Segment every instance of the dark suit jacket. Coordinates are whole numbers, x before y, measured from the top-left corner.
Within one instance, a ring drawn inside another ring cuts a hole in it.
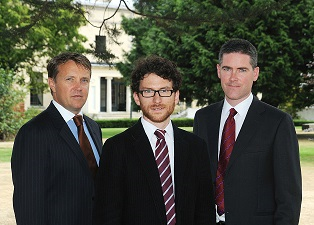
[[[94,183],[87,162],[79,145],[71,131],[59,112],[52,103],[47,109],[24,125],[19,131],[15,139],[11,161],[12,173],[14,188],[13,203],[16,219],[18,225],[90,225],[92,220],[92,209],[94,194]],[[98,150],[101,150],[102,144],[101,133],[99,125],[89,118],[84,116],[85,121],[91,135]]]
[[[298,143],[293,122],[289,115],[275,108],[260,101],[255,97],[249,109],[246,117],[236,141],[227,169],[225,177],[225,198],[226,224],[231,225],[298,225],[301,201],[301,177],[299,155]],[[210,156],[212,177],[214,182],[216,174],[218,157],[218,141],[220,120],[223,103],[222,101],[196,111],[194,122],[194,133],[203,138],[207,143],[208,149]]]
[[[152,149],[141,122],[139,120],[135,125],[124,132],[109,139],[105,142],[96,181],[95,214],[95,224],[109,225],[166,225],[166,215],[163,197],[159,175]],[[215,217],[213,191],[211,180],[209,160],[205,142],[194,134],[180,129],[174,126],[174,147],[175,161],[174,165],[175,183],[175,201],[177,225],[188,225],[215,224]]]

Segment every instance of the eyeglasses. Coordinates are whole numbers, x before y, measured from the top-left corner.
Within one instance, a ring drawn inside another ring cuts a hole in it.
[[[175,90],[169,90],[165,89],[157,90],[147,89],[145,90],[140,90],[139,92],[143,97],[148,98],[154,97],[156,93],[158,93],[160,97],[170,97],[174,91]]]

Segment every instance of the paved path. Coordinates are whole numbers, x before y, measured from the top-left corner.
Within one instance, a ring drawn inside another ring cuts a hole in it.
[[[0,225],[16,225],[13,211],[12,200],[13,187],[12,182],[11,176],[10,163],[0,163]],[[302,207],[301,212],[300,225],[314,225],[314,217],[312,216],[314,209],[314,165],[302,165],[303,187],[303,196]],[[0,147],[4,144],[0,142]]]

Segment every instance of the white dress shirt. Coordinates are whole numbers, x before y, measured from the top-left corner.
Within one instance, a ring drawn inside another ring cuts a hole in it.
[[[170,121],[169,123],[165,129],[164,130],[166,131],[165,136],[165,138],[169,153],[170,166],[171,170],[171,174],[173,183],[173,188],[175,184],[174,183],[174,136],[172,124]],[[141,117],[141,122],[151,145],[151,149],[152,149],[154,156],[155,154],[155,150],[157,139],[156,135],[154,133],[158,128],[144,119],[145,118]]]

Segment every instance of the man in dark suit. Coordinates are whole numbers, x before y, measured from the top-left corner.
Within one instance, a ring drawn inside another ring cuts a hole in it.
[[[289,115],[257,99],[251,92],[253,83],[257,80],[259,73],[259,67],[257,67],[257,51],[251,43],[242,39],[231,39],[222,46],[219,55],[219,63],[217,67],[217,72],[220,79],[222,88],[225,94],[225,99],[197,111],[194,121],[194,133],[206,141],[210,156],[212,177],[215,185],[217,217],[216,224],[237,225],[297,225],[299,220],[301,201],[301,178],[298,143],[293,122]],[[224,124],[229,114],[234,110],[235,131],[226,138],[222,138]],[[236,139],[225,148],[222,140],[230,138],[235,135]],[[229,156],[224,159],[223,155],[231,149],[232,150]],[[227,162],[226,170],[222,171],[223,166],[222,161]],[[222,177],[224,181],[217,182]]]
[[[91,64],[85,56],[75,53],[62,53],[51,60],[48,64],[48,83],[52,94],[53,100],[47,109],[21,127],[15,139],[11,161],[12,173],[14,187],[13,204],[17,225],[88,225],[92,224],[92,216],[94,193],[94,173],[98,166],[95,161],[99,161],[100,151],[102,147],[102,137],[100,127],[96,122],[84,115],[83,127],[90,144],[88,150],[94,165],[88,162],[80,146],[77,128],[72,118],[76,115],[82,115],[82,108],[87,99],[91,74]]]
[[[132,84],[133,96],[136,103],[141,108],[143,115],[135,125],[124,132],[106,140],[100,162],[100,166],[96,180],[95,215],[95,224],[109,225],[186,225],[215,224],[215,213],[213,193],[213,188],[211,182],[209,159],[205,142],[200,138],[193,134],[178,128],[170,121],[170,116],[179,100],[179,87],[181,83],[181,76],[174,63],[160,57],[152,56],[140,61],[132,73]]]

